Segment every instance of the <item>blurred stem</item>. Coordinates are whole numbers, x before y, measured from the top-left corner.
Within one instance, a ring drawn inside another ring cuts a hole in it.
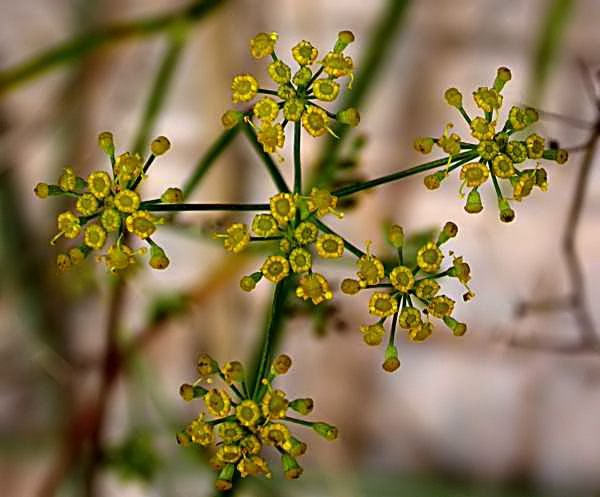
[[[245,123],[241,125],[249,141],[265,165],[269,174],[279,191],[289,193],[290,191],[279,169],[270,155],[266,153],[258,141],[256,133],[250,123]]]
[[[299,120],[294,123],[294,194],[302,194],[302,180],[301,157],[301,123]]]
[[[259,362],[257,367],[251,374],[249,381],[250,385],[254,384],[251,394],[255,401],[261,388],[261,380],[266,377],[271,363],[274,346],[278,335],[280,335],[283,329],[283,307],[287,293],[284,289],[287,278],[275,285],[270,312],[263,336]]]
[[[188,198],[198,185],[201,180],[209,170],[215,161],[228,146],[240,130],[240,125],[225,131],[221,134],[213,144],[199,160],[190,176],[183,187],[184,198]]]
[[[330,192],[337,197],[341,197],[353,194],[363,190],[369,189],[379,185],[395,181],[423,172],[443,166],[448,164],[448,157],[447,157],[421,164],[408,169],[387,175],[382,176],[369,181],[361,182]],[[478,153],[473,151],[466,151],[452,156],[451,163],[470,160],[478,156]]]
[[[187,6],[177,11],[157,16],[143,18],[133,21],[116,23],[116,24],[85,33],[16,65],[0,72],[0,93],[16,88],[20,84],[36,77],[43,73],[62,65],[78,60],[84,55],[103,46],[128,39],[145,37],[165,31],[182,22],[196,23],[212,11],[216,7],[222,4],[227,0],[199,0],[191,3]]]
[[[545,14],[545,18],[541,24],[538,40],[533,57],[532,64],[532,79],[530,84],[528,101],[534,104],[541,101],[544,88],[547,81],[551,66],[557,55],[558,50],[560,50],[563,33],[570,18],[570,14],[575,3],[573,0],[552,0],[539,5]]]
[[[159,67],[139,125],[138,132],[132,148],[132,152],[136,152],[142,155],[149,143],[149,137],[157,120],[158,114],[160,110],[164,105],[168,91],[173,79],[177,65],[180,60],[186,37],[184,33],[175,33],[172,36],[168,47]]]
[[[378,19],[370,41],[357,65],[361,69],[355,81],[352,91],[348,92],[341,108],[354,107],[359,108],[367,96],[390,53],[391,47],[397,47],[396,41],[396,35],[405,17],[406,11],[412,0],[388,0],[387,5],[382,11]],[[342,144],[349,131],[349,127],[338,123],[333,130],[340,139],[330,138],[325,146],[317,165],[309,182],[309,190],[314,186],[323,186],[332,182],[335,170],[337,157]]]

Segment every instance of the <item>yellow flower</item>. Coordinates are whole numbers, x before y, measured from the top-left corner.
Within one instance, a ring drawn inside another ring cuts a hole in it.
[[[306,250],[302,248],[296,248],[292,250],[288,257],[291,268],[293,272],[297,273],[301,273],[306,272],[310,270],[312,266],[312,257],[311,253]]]
[[[76,204],[76,208],[82,215],[87,216],[94,214],[98,209],[98,202],[95,196],[89,193],[85,193],[78,197]]]
[[[455,302],[451,299],[446,296],[442,295],[440,296],[434,297],[428,305],[427,310],[434,316],[441,319],[445,316],[449,316],[452,312],[454,307]]]
[[[473,97],[475,102],[477,106],[485,112],[491,112],[494,110],[498,110],[502,106],[503,98],[495,89],[484,87],[480,87],[473,93]]]
[[[237,468],[242,478],[249,476],[256,475],[261,473],[265,475],[266,478],[270,479],[272,475],[265,460],[257,455],[253,455],[247,458],[244,458],[238,463]]]
[[[275,390],[271,392],[267,392],[264,396],[261,404],[263,415],[269,419],[280,419],[285,417],[289,403],[285,396],[284,392],[280,390]]]
[[[330,102],[334,100],[339,95],[340,85],[331,79],[327,78],[321,78],[323,79],[318,79],[314,82],[312,87],[315,95],[317,99],[324,101]]]
[[[518,141],[510,141],[506,146],[506,153],[515,164],[523,163],[528,157],[527,152],[527,147],[525,143]]]
[[[313,64],[316,59],[318,55],[318,50],[309,42],[304,40],[295,45],[292,49],[292,53],[293,57],[298,64],[302,66]]]
[[[120,211],[126,213],[132,213],[136,211],[139,207],[141,201],[139,196],[136,192],[129,190],[123,190],[116,194],[114,198],[114,206]]]
[[[128,230],[142,239],[146,239],[154,233],[156,229],[156,219],[153,215],[146,211],[136,211],[136,212],[128,216],[126,220],[126,226]]]
[[[258,236],[263,237],[267,237],[274,236],[278,231],[278,225],[273,216],[266,214],[258,214],[253,218],[252,225],[252,229],[254,233]]]
[[[72,168],[66,167],[62,175],[59,177],[58,182],[59,187],[64,191],[70,192],[75,191],[77,179]]]
[[[342,256],[344,251],[344,243],[342,238],[336,235],[329,234],[325,234],[320,237],[317,241],[316,246],[317,253],[322,257],[327,259],[338,258]]]
[[[275,32],[268,33],[260,32],[255,37],[250,40],[250,51],[253,57],[257,59],[263,58],[272,54],[276,43],[278,39],[278,34]]]
[[[248,228],[245,224],[239,223],[235,223],[226,228],[226,234],[216,234],[215,238],[223,238],[224,249],[233,253],[238,253],[246,248],[250,241],[250,236],[248,232]]]
[[[509,112],[509,121],[513,129],[518,131],[523,129],[527,127],[530,123],[525,109],[519,107],[513,106]]]
[[[425,300],[429,300],[435,296],[440,289],[440,285],[434,280],[430,278],[426,278],[421,280],[416,283],[414,289],[415,293],[420,299]]]
[[[263,145],[263,150],[267,153],[274,153],[277,148],[283,148],[285,137],[281,124],[272,124],[269,122],[264,122],[260,127],[257,133],[257,141]]]
[[[504,154],[498,154],[493,161],[493,170],[496,176],[500,178],[509,178],[515,174],[515,171],[513,166],[513,162],[509,156]]]
[[[295,196],[289,193],[280,193],[270,198],[270,210],[273,217],[282,227],[294,218],[296,211],[296,206],[295,204],[296,200]]]
[[[240,446],[245,454],[255,454],[253,455],[259,454],[262,449],[262,445],[258,439],[255,435],[246,435],[240,442]],[[258,406],[254,403],[254,404],[258,410]],[[249,402],[245,401],[243,402]],[[250,402],[254,401],[249,401]]]
[[[187,431],[191,438],[193,442],[199,444],[203,446],[208,446],[212,444],[213,438],[213,427],[204,421],[202,417],[196,419],[191,423],[187,429]]]
[[[72,262],[70,258],[67,254],[58,254],[56,260],[56,265],[58,269],[58,270],[63,272],[67,271],[71,268],[72,264]]]
[[[296,295],[304,300],[310,299],[314,305],[317,305],[325,300],[330,300],[333,296],[328,283],[324,276],[318,273],[310,273],[302,276],[299,280],[299,285],[296,289]]]
[[[275,446],[281,446],[290,439],[290,434],[286,426],[280,423],[268,423],[260,430],[260,434],[262,439],[264,443]]]
[[[287,101],[296,97],[296,92],[294,88],[290,85],[287,83],[279,86],[277,90],[277,94],[282,100]]]
[[[424,341],[431,336],[433,327],[431,323],[427,322],[423,324],[422,322],[410,328],[408,335],[411,341],[418,343]]]
[[[145,253],[145,249],[139,249],[135,251],[123,244],[117,242],[116,244],[109,247],[107,254],[98,257],[98,260],[103,260],[111,273],[117,273],[126,269],[135,262],[135,255]]]
[[[303,66],[293,75],[292,82],[298,87],[306,86],[310,81],[312,77],[312,72],[308,66]]]
[[[316,212],[317,217],[322,217],[330,213],[331,213],[341,218],[343,214],[336,212],[335,208],[337,205],[338,198],[326,190],[315,188],[313,188],[310,195],[307,200],[307,205],[310,212]]]
[[[406,293],[410,291],[413,287],[414,283],[414,277],[411,269],[405,266],[396,266],[391,272],[389,276],[390,281],[394,287],[402,293]]]
[[[488,124],[487,120],[481,117],[475,117],[470,124],[471,132],[472,136],[478,140],[490,140],[494,137],[496,121],[489,123]]]
[[[312,105],[308,105],[305,111],[302,115],[302,122],[303,126],[308,133],[314,137],[319,137],[328,131],[327,123],[329,119],[325,111]]]
[[[325,73],[335,78],[352,75],[353,67],[353,62],[351,58],[340,53],[330,52],[329,51],[321,62],[324,68]]]
[[[257,102],[254,106],[253,111],[256,118],[264,122],[270,122],[277,118],[279,111],[279,107],[275,101],[269,97],[264,97]]]
[[[289,273],[289,264],[288,260],[281,256],[274,255],[276,256],[269,256],[266,260],[261,268],[261,271],[265,278],[274,283],[277,283],[285,278]]]
[[[417,253],[417,264],[421,270],[427,273],[433,273],[439,270],[443,259],[443,255],[441,251],[434,242],[428,242],[427,244],[419,249]]]
[[[465,183],[467,187],[477,187],[483,184],[487,180],[489,176],[489,172],[487,167],[483,163],[477,162],[466,164],[461,168],[460,175],[460,179]]]
[[[103,199],[109,195],[111,190],[112,184],[110,177],[106,172],[102,171],[97,171],[89,174],[87,181],[88,189],[95,197],[99,199]]]
[[[383,292],[375,292],[371,297],[369,303],[369,312],[374,315],[380,317],[387,317],[392,315],[396,313],[398,308],[398,304],[395,298],[391,295],[387,293]]]
[[[255,426],[258,422],[261,415],[260,410],[257,404],[252,400],[244,400],[237,406],[235,411],[235,415],[240,424],[247,427],[251,427]]]
[[[283,109],[283,115],[286,120],[294,122],[300,120],[304,111],[304,107],[305,105],[303,100],[296,98],[291,98],[285,102]]]
[[[153,140],[150,145],[150,150],[153,155],[158,156],[165,154],[170,148],[171,144],[167,137],[163,136],[159,136]]]
[[[101,249],[104,245],[106,241],[107,233],[100,225],[92,224],[87,226],[84,230],[84,243],[89,247],[93,249],[97,250]]]
[[[353,295],[359,292],[361,288],[360,282],[356,280],[349,278],[345,278],[341,284],[341,288],[342,292],[348,295]]]
[[[209,413],[214,416],[220,418],[228,415],[231,407],[231,400],[227,393],[223,390],[218,390],[213,388],[204,395],[203,399]]]
[[[336,119],[341,123],[354,127],[358,126],[360,122],[360,113],[356,108],[350,107],[339,111],[336,115]]]
[[[118,156],[114,167],[115,173],[119,180],[122,184],[137,178],[142,171],[142,158],[137,154],[131,154],[127,152]]]
[[[453,155],[460,153],[460,142],[461,140],[459,134],[453,133],[450,135],[445,134],[440,137],[438,141],[438,145],[442,150],[448,154]]]
[[[59,235],[54,238],[51,243],[53,243],[56,239],[62,235],[69,239],[73,239],[78,237],[81,231],[80,221],[78,217],[70,211],[66,211],[58,215],[57,220],[57,226],[59,231]]]
[[[385,334],[385,329],[381,323],[377,323],[372,325],[366,325],[360,326],[360,331],[363,335],[363,339],[366,344],[372,346],[380,345],[382,341]]]
[[[248,102],[257,94],[258,88],[258,82],[254,77],[248,74],[234,76],[231,86],[233,103],[244,102]]]
[[[405,329],[409,329],[414,327],[421,323],[421,314],[419,310],[413,307],[404,307],[400,313],[398,321],[399,326]]]
[[[242,455],[240,447],[237,445],[221,445],[217,450],[216,454],[219,459],[225,463],[228,464],[234,463],[238,461]]]
[[[379,283],[384,277],[384,267],[381,261],[369,253],[370,242],[367,243],[367,253],[359,258],[357,262],[358,269],[357,274],[359,278],[360,287],[365,287],[368,285],[374,285]]]
[[[531,171],[532,172],[526,171],[519,175],[517,180],[513,183],[513,198],[518,201],[521,201],[522,199],[530,194],[535,183],[535,172]]]
[[[544,139],[540,136],[534,133],[527,137],[526,142],[527,152],[529,159],[540,159],[543,157],[544,147]]]
[[[219,435],[225,444],[231,444],[240,441],[244,436],[244,431],[238,423],[234,422],[224,422],[218,426]]]
[[[120,228],[121,224],[121,215],[117,209],[111,208],[105,208],[102,213],[100,219],[102,225],[106,230],[108,232],[115,232]]]
[[[276,60],[268,66],[268,72],[274,82],[280,85],[284,85],[290,81],[291,75],[291,68],[286,64],[280,60]]]
[[[312,223],[308,221],[302,221],[296,228],[294,232],[294,236],[297,241],[302,245],[307,245],[312,243],[316,241],[318,233],[317,227]]]
[[[487,160],[491,160],[495,157],[500,153],[500,149],[498,145],[495,141],[489,140],[481,141],[476,150],[478,152],[482,159]]]

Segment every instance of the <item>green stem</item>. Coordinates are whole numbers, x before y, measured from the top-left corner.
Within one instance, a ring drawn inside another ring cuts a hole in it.
[[[171,212],[198,211],[269,211],[269,204],[246,204],[224,203],[191,203],[169,204],[158,204],[154,203],[146,204],[144,202],[140,204],[140,208],[148,211]]]
[[[0,72],[0,93],[16,88],[18,84],[34,78],[56,67],[78,60],[86,54],[109,44],[129,39],[149,36],[157,33],[166,31],[185,21],[197,22],[216,7],[225,2],[225,0],[198,0],[179,10],[167,14],[151,17],[147,17],[128,22],[121,22],[75,37],[68,41]]]
[[[246,136],[265,165],[272,179],[279,191],[289,193],[290,190],[277,166],[270,155],[263,150],[262,146],[258,141],[256,134],[252,126],[248,123],[244,123],[242,126]]]
[[[186,182],[183,188],[183,192],[184,198],[187,198],[197,186],[200,181],[209,170],[215,161],[228,146],[240,130],[240,125],[223,132],[213,144],[199,160],[196,165],[192,173]]]
[[[296,121],[294,125],[294,194],[302,194],[302,180],[301,157],[301,121]]]
[[[283,420],[297,424],[309,427],[311,427],[316,423],[297,418],[286,416],[283,419]]]
[[[279,333],[282,327],[283,308],[286,292],[284,291],[285,279],[276,284],[274,291],[272,304],[267,326],[264,333],[259,365],[256,372],[256,376],[254,379],[254,387],[252,391],[252,397],[256,400],[261,389],[261,380],[267,376],[272,357],[275,338],[275,335]]]
[[[333,191],[332,194],[338,197],[342,197],[383,184],[391,182],[445,165],[449,162],[447,157],[429,162],[401,171],[370,180],[365,182],[361,182]],[[452,156],[451,162],[455,162],[465,160],[470,160],[478,156],[478,152],[466,151]]]

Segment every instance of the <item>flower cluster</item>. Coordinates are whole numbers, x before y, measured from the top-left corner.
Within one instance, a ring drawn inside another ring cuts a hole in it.
[[[229,362],[221,367],[209,356],[203,353],[198,360],[197,370],[200,377],[195,383],[182,385],[179,392],[186,402],[200,397],[204,402],[206,412],[201,412],[195,420],[177,434],[177,440],[182,446],[214,447],[215,451],[210,460],[210,464],[218,473],[215,486],[221,491],[232,488],[232,481],[237,472],[242,478],[262,474],[271,479],[272,473],[262,455],[264,446],[272,446],[280,455],[285,477],[292,480],[300,477],[303,471],[296,459],[307,451],[307,445],[291,434],[288,425],[293,423],[309,427],[328,440],[337,439],[337,430],[334,426],[321,422],[312,422],[288,416],[290,409],[304,416],[310,414],[313,408],[313,401],[309,398],[300,398],[290,401],[282,390],[272,388],[272,383],[277,376],[287,373],[292,364],[288,355],[280,355],[273,361],[267,378],[263,379],[257,391],[252,395],[249,391],[243,367],[238,361]],[[228,388],[218,389],[211,385],[215,376],[220,377]]]
[[[250,40],[250,51],[253,57],[258,59],[271,56],[272,62],[268,67],[268,73],[272,81],[277,85],[277,89],[265,89],[259,86],[257,79],[249,74],[238,75],[234,77],[231,86],[233,103],[251,102],[259,93],[265,95],[254,103],[250,111],[245,114],[246,121],[258,120],[257,138],[266,153],[273,153],[283,146],[285,138],[284,129],[289,122],[301,122],[305,130],[315,138],[328,132],[333,133],[330,128],[330,118],[348,125],[357,126],[360,119],[358,111],[352,107],[333,114],[316,102],[333,102],[340,95],[340,84],[337,80],[343,77],[350,77],[349,88],[353,77],[353,60],[342,52],[354,39],[354,35],[348,31],[343,31],[338,34],[338,38],[333,49],[318,60],[318,50],[309,42],[303,40],[292,48],[292,55],[299,68],[293,72],[290,66],[278,58],[275,52],[275,47],[278,37],[277,33],[260,33]],[[222,117],[223,125],[228,128],[235,126],[244,118],[244,113],[234,110],[228,110]],[[281,113],[283,117],[281,123],[276,123]],[[310,67],[318,64],[316,71]]]
[[[167,137],[161,136],[152,141],[150,148],[151,153],[145,162],[140,155],[125,152],[115,157],[115,148],[111,132],[104,132],[99,135],[99,145],[110,158],[112,175],[105,171],[94,171],[85,179],[76,175],[72,168],[67,167],[57,180],[57,184],[38,183],[34,190],[38,197],[59,196],[72,197],[75,201],[74,211],[68,209],[57,216],[58,233],[51,241],[52,245],[61,237],[72,240],[82,237],[82,242],[57,256],[57,265],[60,270],[67,270],[82,261],[94,250],[102,250],[106,245],[111,234],[114,234],[114,240],[105,254],[98,257],[113,274],[124,270],[135,262],[135,256],[146,252],[145,248],[134,250],[125,243],[125,236],[128,232],[147,242],[150,247],[149,265],[156,269],[165,269],[170,262],[163,250],[150,237],[163,220],[154,216],[147,208],[156,201],[142,201],[137,189],[155,158],[167,152],[171,146]],[[164,203],[180,203],[183,195],[179,188],[168,188],[159,199]]]
[[[344,241],[341,237],[323,231],[323,226],[317,219],[331,213],[340,217],[343,215],[335,210],[338,199],[325,190],[313,188],[308,196],[289,193],[279,193],[269,199],[270,212],[258,214],[254,217],[250,229],[246,224],[236,223],[228,227],[225,232],[214,236],[223,240],[224,248],[230,252],[237,253],[245,249],[251,241],[262,241],[275,240],[279,242],[278,251],[274,254],[267,257],[260,270],[241,279],[240,286],[244,291],[252,291],[263,277],[276,284],[293,273],[299,275],[299,284],[296,290],[296,295],[305,300],[310,300],[316,305],[333,297],[328,281],[323,275],[312,271],[313,261],[312,246],[317,255],[324,259],[333,259],[341,257],[344,252]],[[251,238],[250,231],[257,235]]]
[[[535,186],[545,192],[548,186],[547,171],[539,165],[541,159],[551,160],[563,165],[568,159],[568,152],[551,144],[547,148],[544,138],[535,133],[514,138],[515,134],[525,130],[538,120],[538,112],[533,108],[515,106],[511,107],[504,125],[500,127],[497,123],[503,102],[502,90],[511,77],[510,69],[501,66],[491,87],[481,87],[472,93],[476,107],[482,111],[482,115],[471,118],[463,107],[462,94],[455,88],[449,88],[445,93],[445,99],[449,105],[457,108],[469,126],[471,135],[478,143],[470,143],[463,141],[457,133],[450,133],[453,124],[448,124],[442,136],[438,138],[427,137],[417,139],[414,145],[417,150],[424,153],[429,153],[435,144],[449,155],[446,167],[425,177],[424,182],[428,189],[436,189],[452,170],[460,167],[461,197],[465,196],[463,192],[464,187],[469,189],[466,199],[465,210],[470,213],[480,213],[483,208],[479,188],[491,178],[498,201],[500,218],[504,223],[514,220],[515,214],[508,201],[509,199],[520,201],[531,193]],[[504,197],[501,186],[503,182],[512,190],[511,198]],[[532,167],[521,169],[520,165],[529,160],[535,161]]]
[[[398,252],[398,263],[393,267],[385,267],[382,261],[370,254],[369,250],[357,262],[357,279],[348,278],[342,281],[341,288],[344,293],[352,295],[363,289],[376,289],[371,296],[369,303],[369,313],[378,318],[376,323],[360,326],[360,331],[366,344],[372,346],[381,345],[385,334],[384,324],[388,318],[392,318],[390,337],[385,353],[384,370],[394,372],[400,365],[395,341],[396,325],[406,330],[410,340],[414,342],[422,342],[431,336],[433,328],[430,315],[440,319],[451,329],[454,335],[461,336],[466,332],[466,325],[451,316],[454,309],[455,301],[445,295],[438,295],[441,287],[437,280],[447,277],[456,278],[467,290],[463,297],[466,302],[474,296],[467,284],[471,278],[469,265],[451,251],[452,263],[448,268],[443,269],[444,255],[440,247],[459,232],[457,226],[451,222],[446,222],[436,241],[431,240],[417,250],[416,263],[413,268],[405,264],[403,251],[404,241],[404,231],[399,225],[391,225],[388,234],[388,241]]]

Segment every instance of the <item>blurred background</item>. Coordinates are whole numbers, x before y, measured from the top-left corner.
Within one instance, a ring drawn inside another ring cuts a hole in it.
[[[362,124],[338,141],[327,137],[303,142],[304,163],[315,177],[331,171],[327,164],[350,166],[328,177],[333,183],[391,173],[426,160],[411,149],[415,136],[439,136],[449,120],[464,137],[468,133],[442,96],[448,86],[461,88],[470,109],[470,91],[492,82],[499,65],[511,67],[513,79],[504,91],[505,106],[527,102],[545,111],[536,131],[573,150],[566,166],[549,165],[550,188],[514,205],[517,221],[508,225],[500,224],[491,190],[483,197],[487,208],[477,216],[465,214],[456,176],[434,192],[424,189],[421,175],[360,195],[335,228],[359,247],[373,239],[375,253],[385,253],[382,232],[385,221],[400,223],[409,234],[438,228],[449,219],[461,227],[450,247],[471,264],[476,300],[457,307],[456,317],[468,323],[469,333],[459,340],[441,328],[423,345],[399,338],[401,368],[392,375],[382,371],[383,349],[365,347],[357,330],[368,318],[366,301],[336,292],[335,304],[313,312],[290,298],[285,333],[278,349],[293,356],[295,365],[282,383],[291,396],[312,396],[316,405],[313,417],[337,424],[342,436],[333,443],[299,432],[310,443],[303,477],[296,482],[252,480],[237,493],[245,496],[384,497],[399,496],[600,496],[600,358],[597,334],[600,330],[600,175],[593,148],[598,135],[598,66],[600,3],[596,0],[391,0],[212,0],[194,1],[140,0],[2,0],[0,22],[0,119],[2,125],[0,167],[0,477],[2,496],[213,496],[213,473],[195,451],[177,447],[174,434],[197,414],[201,402],[184,403],[177,394],[180,383],[194,381],[196,357],[205,350],[221,361],[252,359],[272,290],[264,282],[249,296],[238,289],[239,278],[261,265],[261,254],[232,257],[206,233],[246,216],[205,213],[180,215],[176,227],[162,226],[156,236],[172,261],[163,273],[141,267],[123,286],[115,285],[100,265],[90,261],[63,275],[54,267],[58,249],[47,244],[55,232],[55,215],[69,205],[60,199],[38,200],[31,190],[38,181],[52,182],[68,164],[81,176],[107,165],[95,139],[99,131],[112,130],[119,150],[142,148],[157,134],[169,136],[173,149],[156,164],[144,186],[144,197],[154,198],[168,186],[182,185],[221,133],[220,115],[231,105],[229,86],[233,75],[248,71],[265,80],[267,63],[250,58],[247,41],[259,31],[278,31],[280,56],[303,38],[325,51],[334,44],[338,30],[352,29],[357,39],[346,51],[355,60],[357,79],[347,98],[361,110]],[[239,135],[204,176],[190,200],[262,202],[276,191],[246,139]],[[355,269],[351,258],[325,268],[335,285]],[[573,239],[584,276],[583,283],[572,279],[577,270],[562,248]],[[282,174],[291,180],[291,134],[283,151]]]

